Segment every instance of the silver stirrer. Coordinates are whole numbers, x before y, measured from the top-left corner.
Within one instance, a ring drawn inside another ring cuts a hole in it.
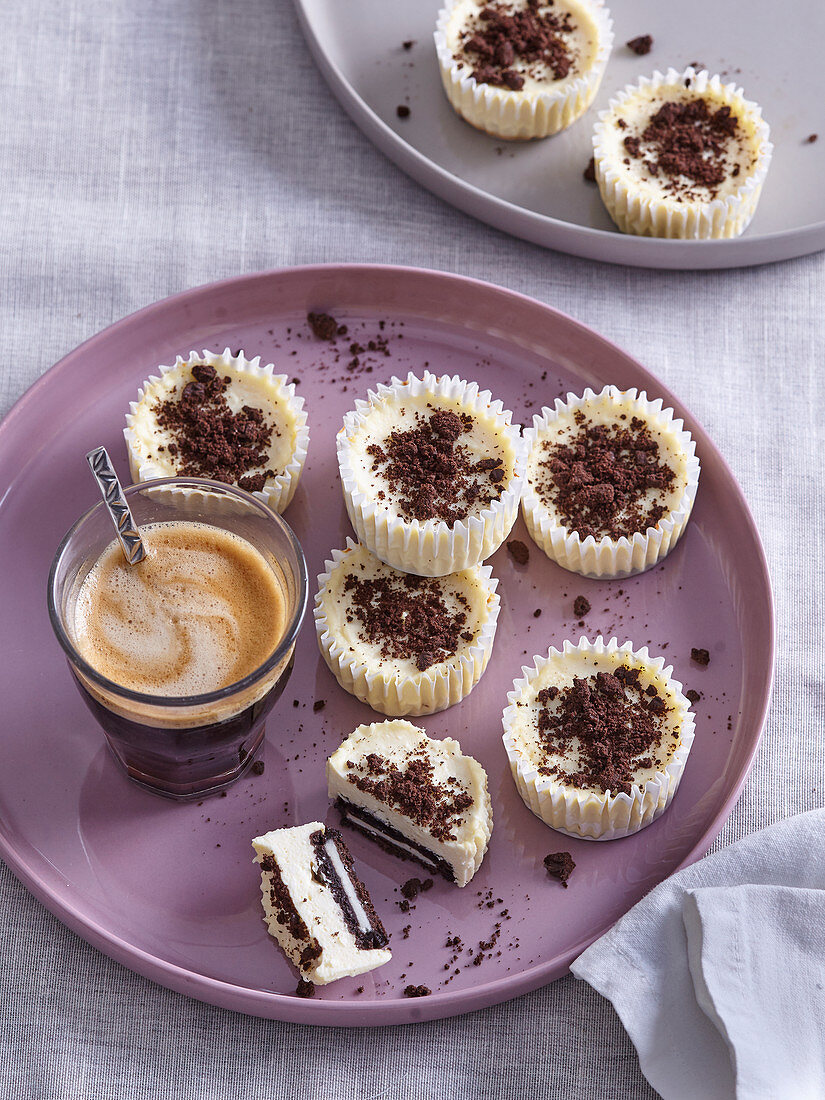
[[[145,557],[146,551],[137,525],[133,517],[108,454],[104,447],[99,447],[87,453],[86,458],[100,490],[105,505],[115,527],[124,554],[129,564],[137,564]]]

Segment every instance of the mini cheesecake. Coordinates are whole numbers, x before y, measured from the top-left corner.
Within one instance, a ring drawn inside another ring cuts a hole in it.
[[[261,885],[264,917],[268,930],[306,981],[321,984],[364,973],[391,960],[387,934],[373,907],[366,888],[356,875],[351,856],[340,833],[316,821],[305,825],[272,831],[254,839],[255,861],[261,865]]]
[[[649,825],[665,811],[676,793],[694,737],[694,721],[689,702],[663,658],[651,659],[646,648],[634,652],[630,642],[620,646],[614,638],[606,645],[600,636],[593,644],[583,638],[577,646],[565,641],[562,651],[552,648],[546,657],[534,657],[534,666],[515,682],[503,715],[504,744],[518,791],[528,808],[553,829],[582,839],[606,840],[630,835]]]
[[[512,425],[512,414],[475,383],[424,372],[423,378],[393,379],[389,385],[380,385],[346,415],[337,439],[338,460],[347,511],[360,542],[386,563],[402,571],[425,576],[441,576],[469,568],[488,558],[507,537],[516,519],[523,480],[525,453],[519,425]]]
[[[613,220],[622,232],[658,237],[688,239],[730,238],[741,234],[753,217],[772,155],[768,127],[757,104],[747,100],[734,84],[723,85],[719,77],[690,68],[681,74],[671,69],[665,76],[658,72],[627,87],[611,101],[608,109],[600,114],[593,135],[595,176],[603,202]]]
[[[492,809],[485,770],[472,758],[464,755],[455,739],[431,740],[423,730],[407,722],[398,720],[359,726],[327,761],[328,792],[341,814],[342,822],[368,836],[394,855],[414,861],[461,887],[468,883],[481,865],[492,831]]]
[[[314,612],[319,646],[326,663],[342,687],[381,713],[392,715],[418,715],[442,710],[459,702],[471,691],[485,670],[492,651],[500,603],[496,590],[498,583],[488,566],[477,566],[443,577],[421,577],[401,572],[384,563],[364,547],[349,539],[345,551],[335,551],[319,578]]]
[[[275,375],[273,365],[260,366],[260,356],[248,361],[242,353],[233,356],[228,348],[221,354],[191,352],[186,359],[178,356],[174,365],[159,367],[160,375],[150,377],[139,391],[137,400],[131,403],[125,431],[131,474],[135,482],[172,477],[198,477],[232,484],[255,495],[275,511],[282,512],[293,498],[305,462],[309,438],[304,402],[285,375]]]
[[[588,388],[580,398],[570,393],[565,402],[557,398],[554,409],[544,408],[524,435],[530,448],[522,510],[530,535],[549,557],[565,568],[588,576],[609,578],[625,576],[648,570],[673,549],[686,527],[698,486],[699,464],[693,440],[671,409],[664,409],[662,400],[649,401],[645,393],[609,386],[597,394]]]
[[[522,140],[547,137],[569,126],[588,109],[597,91],[614,41],[610,16],[601,0],[452,0],[439,12],[435,40],[442,81],[449,102],[459,115],[473,126],[498,138]]]

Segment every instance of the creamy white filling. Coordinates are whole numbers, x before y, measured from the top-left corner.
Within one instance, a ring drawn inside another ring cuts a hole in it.
[[[324,850],[332,865],[345,895],[352,909],[360,930],[363,934],[372,930],[372,924],[358,896],[348,872],[341,859],[335,841],[329,837],[324,843]]]
[[[384,841],[418,859],[427,862],[433,871],[437,871],[437,863],[433,859],[428,860],[427,854],[419,849],[405,843],[394,836],[390,836],[359,816],[349,815],[349,821],[368,834]]]

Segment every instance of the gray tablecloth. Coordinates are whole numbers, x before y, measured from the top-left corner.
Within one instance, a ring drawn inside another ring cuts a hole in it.
[[[825,428],[825,256],[817,255],[775,266],[716,273],[664,273],[598,265],[543,250],[488,229],[429,195],[379,154],[347,118],[315,70],[288,0],[177,0],[7,0],[0,12],[3,48],[0,215],[1,414],[49,365],[109,323],[168,294],[223,277],[290,264],[326,261],[402,262],[475,276],[527,293],[573,315],[628,350],[678,394],[710,432],[745,490],[763,538],[774,582],[778,620],[778,657],[774,701],[756,766],[717,846],[795,812],[824,803],[822,679]],[[324,1030],[247,1018],[166,991],[105,958],[57,923],[0,864],[0,1095],[12,1097],[323,1097],[332,1100],[414,1098],[650,1097],[654,1094],[639,1073],[634,1051],[612,1009],[585,985],[569,977],[519,1000],[458,1019],[392,1029]]]

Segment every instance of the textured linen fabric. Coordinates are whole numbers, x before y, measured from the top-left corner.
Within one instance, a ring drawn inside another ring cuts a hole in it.
[[[612,1001],[635,1044],[644,1074],[666,1100],[763,1100],[814,1100],[825,1095],[825,984],[821,967],[825,951],[825,809],[782,820],[684,869],[656,887],[574,962],[571,970]]]
[[[743,488],[763,538],[774,582],[778,621],[777,676],[772,711],[753,772],[716,848],[791,814],[822,805],[825,774],[822,685],[825,401],[824,256],[817,255],[773,266],[715,273],[670,273],[621,268],[566,257],[493,231],[428,194],[376,151],[340,108],[314,67],[288,0],[62,0],[8,0],[0,7],[3,183],[0,193],[1,414],[48,366],[109,323],[164,296],[220,278],[291,264],[338,261],[407,263],[478,277],[524,292],[572,315],[626,349],[673,389],[709,431]],[[368,1030],[314,1029],[238,1016],[170,993],[105,958],[59,924],[0,865],[0,1095],[24,1098],[223,1098],[322,1097],[329,1100],[427,1098],[651,1098],[631,1044],[610,1004],[570,976],[525,998],[461,1018],[415,1026]]]

